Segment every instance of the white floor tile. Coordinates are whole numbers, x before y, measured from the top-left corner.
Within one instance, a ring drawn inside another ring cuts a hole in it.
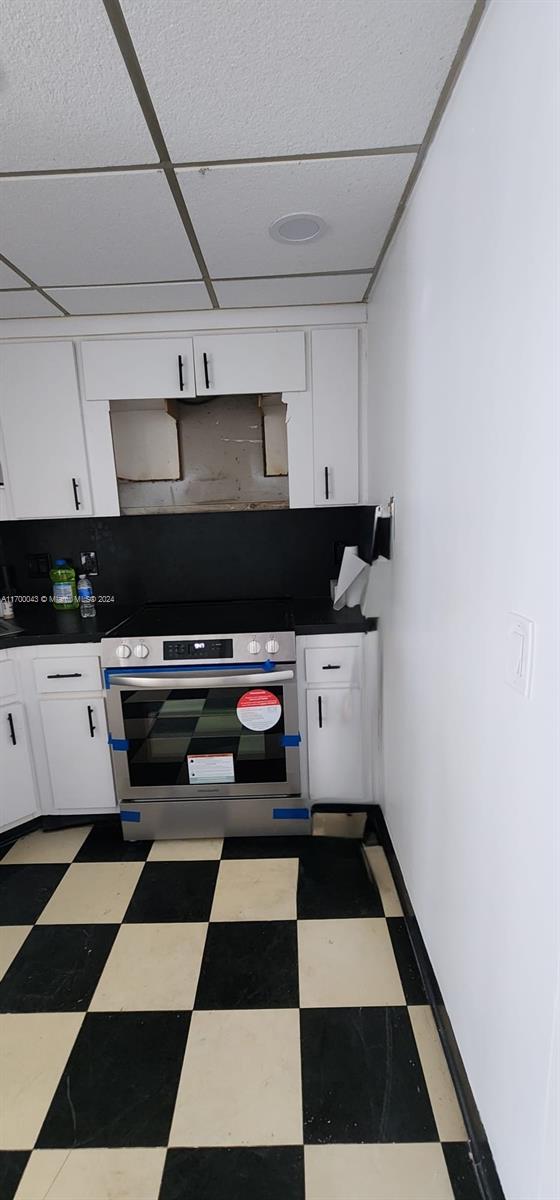
[[[37,924],[119,923],[123,918],[143,868],[143,862],[108,862],[102,863],[72,863],[39,918]]]
[[[157,1200],[165,1161],[165,1148],[128,1148],[102,1149],[48,1150],[33,1151],[17,1190],[15,1200]]]
[[[21,947],[32,927],[29,925],[20,925],[16,926],[0,926],[0,979],[2,978]]]
[[[30,1014],[9,1014],[0,1016],[0,1075],[2,1095],[0,1110],[0,1149],[28,1149],[33,1147],[83,1019],[84,1013],[34,1013]]]
[[[302,1143],[302,1115],[299,1016],[298,1010],[256,1010],[193,1012],[170,1138],[171,1146],[196,1146],[289,1145]]]
[[[187,1010],[193,1007],[207,929],[206,923],[173,923],[155,924],[125,924],[120,928],[90,1005],[92,1011],[130,1011]]]
[[[453,1194],[441,1146],[437,1143],[393,1144],[378,1144],[305,1146],[305,1161],[306,1200],[453,1200]]]
[[[395,917],[403,915],[401,905],[384,849],[378,845],[364,847],[366,856],[369,863],[382,900],[383,908],[386,917]]]
[[[26,836],[19,839],[11,848],[2,860],[2,865],[64,863],[72,861],[86,839],[92,827],[88,826],[48,831],[37,830]]]
[[[155,841],[148,855],[148,861],[183,861],[220,860],[223,844],[223,839],[215,838],[213,839],[184,839]]]
[[[298,920],[298,944],[300,999],[301,1007],[327,1007],[404,1005],[405,1001],[399,974],[385,918],[355,918],[351,919]]]
[[[297,885],[299,860],[287,858],[268,858],[270,859],[224,860],[220,863],[210,921],[288,920],[296,919]]]
[[[427,1006],[409,1006],[408,1010],[414,1033],[439,1135],[442,1141],[466,1141],[467,1136],[458,1102],[431,1009]]]

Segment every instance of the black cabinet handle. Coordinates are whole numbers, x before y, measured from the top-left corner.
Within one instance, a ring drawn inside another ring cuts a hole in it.
[[[329,469],[327,466],[324,468],[325,492],[325,498],[327,501],[330,497],[329,490]]]
[[[14,747],[17,743],[15,732],[14,725],[12,714],[10,711],[7,716],[10,732],[10,737]]]
[[[209,374],[208,367],[208,357],[206,351],[203,354],[203,361],[205,381],[205,385],[206,389],[210,388]]]
[[[59,673],[51,674],[47,675],[47,679],[80,678],[82,673],[78,672],[74,672],[72,673]]]
[[[96,727],[93,722],[93,715],[94,711],[93,706],[89,705],[87,706],[90,735],[93,738],[95,734]]]
[[[322,701],[322,697],[318,695],[318,720],[319,728],[323,728],[323,718]]]
[[[78,485],[76,478],[72,477],[72,482],[74,497],[74,501],[77,512],[81,507],[81,503],[79,498]]]
[[[179,383],[179,387],[180,391],[184,391],[183,367],[183,363],[182,356],[178,354],[178,361]]]
[[[323,665],[322,669],[325,670],[335,670],[340,669],[341,664],[325,664],[327,665]]]

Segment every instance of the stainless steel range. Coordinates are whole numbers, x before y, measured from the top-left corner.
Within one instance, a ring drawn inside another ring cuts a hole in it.
[[[114,775],[124,836],[128,839],[300,833],[310,832],[309,810],[300,795],[299,742],[295,640],[289,604],[275,601],[248,603],[235,601],[227,604],[147,605],[101,642]]]

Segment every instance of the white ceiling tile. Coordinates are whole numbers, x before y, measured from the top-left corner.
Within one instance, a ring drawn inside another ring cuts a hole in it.
[[[9,318],[55,316],[60,316],[60,311],[40,294],[28,289],[20,291],[0,291],[0,319]]]
[[[415,160],[415,155],[401,154],[369,157],[179,170],[177,173],[211,276],[219,279],[252,275],[306,273],[318,271],[359,270],[375,262],[409,173]],[[323,217],[328,230],[316,241],[301,245],[280,244],[269,237],[269,227],[278,217],[295,212],[308,212]]]
[[[370,273],[359,273],[350,275],[260,279],[242,280],[230,280],[213,283],[220,306],[228,308],[354,302],[361,301],[370,278]]]
[[[181,279],[200,279],[200,273],[163,173],[159,171],[9,179],[0,180],[0,223],[3,252],[37,283],[51,286]]]
[[[189,0],[188,4],[177,0],[122,0],[122,6],[173,161],[261,156],[417,143],[422,139],[473,5],[473,0],[304,0]]]
[[[158,158],[101,0],[8,0],[2,6],[2,48],[0,56],[2,83],[2,132],[0,138],[0,168],[3,172],[155,162]]]
[[[121,286],[70,288],[50,288],[49,293],[73,315],[88,315],[118,313],[185,311],[212,308],[206,287],[203,282],[188,282]]]
[[[0,260],[0,289],[5,288],[25,288],[29,286],[18,274],[2,262]]]

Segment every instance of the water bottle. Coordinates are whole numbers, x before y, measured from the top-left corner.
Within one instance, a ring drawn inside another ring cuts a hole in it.
[[[82,618],[95,617],[95,605],[92,584],[85,574],[80,574],[78,580],[77,591],[80,607],[80,613]]]
[[[78,608],[78,599],[76,593],[76,575],[73,566],[64,559],[56,559],[54,567],[50,571],[50,578],[53,585],[53,607],[59,611],[69,610]]]

